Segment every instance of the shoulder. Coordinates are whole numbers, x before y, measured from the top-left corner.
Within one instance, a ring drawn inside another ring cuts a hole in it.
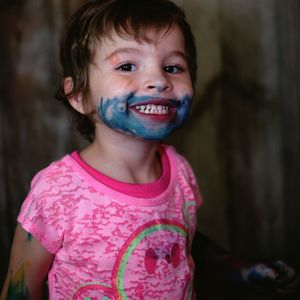
[[[176,149],[172,146],[164,144],[163,143],[162,147],[165,151],[168,157],[170,164],[174,166],[174,165],[178,167],[176,168],[179,168],[179,171],[183,171],[185,175],[188,175],[194,177],[194,174],[191,166],[188,161],[182,154],[178,153]]]
[[[58,187],[62,187],[66,185],[76,178],[76,173],[70,155],[65,155],[64,157],[51,163],[51,164],[46,167],[38,172],[33,178],[31,182],[31,191],[35,191],[37,193],[46,188],[49,188],[54,186]]]
[[[72,160],[68,154],[62,158],[58,160],[53,162],[49,165],[40,171],[33,177],[28,195],[23,203],[21,211],[23,212],[29,209],[34,210],[37,212],[41,213],[47,210],[58,209],[58,207],[61,207],[64,202],[60,200],[66,197],[67,194],[71,194],[71,190],[72,191],[76,190],[76,186],[78,186],[78,180],[80,180],[77,175],[72,164]]]
[[[61,159],[54,162],[36,174],[32,181],[30,190],[22,205],[18,218],[18,221],[26,231],[32,234],[48,252],[55,253],[60,246],[64,235],[64,231],[76,203],[73,200],[75,194],[76,186],[74,180],[76,172],[73,169],[68,154]]]
[[[198,207],[203,203],[201,192],[200,194],[197,179],[191,166],[187,159],[181,154],[177,152],[177,150],[172,146],[163,144],[162,147],[166,152],[170,163],[171,169],[176,170],[176,175],[177,181],[184,190],[187,191],[189,190],[195,199]]]

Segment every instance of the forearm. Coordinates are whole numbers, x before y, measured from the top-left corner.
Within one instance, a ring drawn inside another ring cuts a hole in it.
[[[287,264],[279,260],[255,262],[248,261],[232,255],[221,247],[199,232],[197,232],[194,239],[192,252],[196,266],[198,278],[212,278],[215,280],[220,280],[229,284],[238,284],[247,286],[254,290],[261,292],[288,292],[299,286],[300,279],[295,270]]]
[[[227,266],[229,259],[230,261],[231,257],[230,253],[216,243],[214,242],[206,236],[198,231],[196,231],[192,247],[192,254],[196,264],[200,266],[204,264],[203,263],[207,264],[211,264],[220,262],[224,262]]]
[[[1,300],[5,300],[16,299],[25,300],[29,299],[29,293],[24,278],[24,274],[21,270],[17,272],[15,272],[12,270],[10,270],[9,273],[6,278],[1,295]]]
[[[35,279],[34,282],[30,282],[28,275],[26,279],[26,274],[30,273],[31,271],[29,263],[25,263],[16,268],[13,267],[9,269],[2,291],[0,300],[16,300],[14,299],[23,300],[41,300],[43,296],[44,292],[45,282],[45,278]]]
[[[1,295],[1,300],[37,300],[42,299],[47,275],[53,260],[53,255],[51,254],[40,245],[39,242],[28,233],[18,224],[16,231],[12,248],[10,260],[7,274]]]

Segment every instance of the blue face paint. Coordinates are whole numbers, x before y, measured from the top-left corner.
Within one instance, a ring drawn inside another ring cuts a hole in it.
[[[154,99],[147,96],[136,97],[133,94],[125,95],[126,96],[105,99],[101,98],[97,108],[98,114],[105,124],[111,128],[120,132],[136,136],[151,141],[159,141],[164,139],[170,135],[174,130],[182,126],[185,121],[186,120],[190,110],[192,100],[190,96],[186,95],[181,98],[183,99],[175,100],[171,99],[161,100],[157,103]],[[165,115],[145,114],[139,112],[135,109],[135,105],[146,105],[148,104],[161,104],[169,107],[169,114]]]

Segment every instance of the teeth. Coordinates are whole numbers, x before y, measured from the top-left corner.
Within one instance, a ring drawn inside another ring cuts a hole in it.
[[[165,115],[169,113],[169,108],[168,106],[160,105],[150,104],[146,104],[148,105],[138,105],[134,107],[140,112],[146,114],[156,114]]]

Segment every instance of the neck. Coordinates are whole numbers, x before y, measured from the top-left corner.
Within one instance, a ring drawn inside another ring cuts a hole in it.
[[[155,181],[161,174],[161,165],[157,155],[157,148],[158,144],[154,142],[150,142],[138,139],[134,137],[124,135],[120,133],[112,135],[107,139],[105,134],[101,130],[101,134],[97,135],[97,131],[93,143],[83,150],[80,154],[83,160],[84,160],[92,167],[106,175],[120,181],[131,183],[147,183]]]

